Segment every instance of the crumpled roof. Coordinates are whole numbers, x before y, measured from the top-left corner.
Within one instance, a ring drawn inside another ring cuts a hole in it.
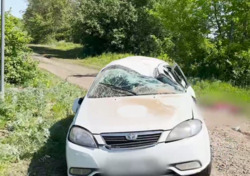
[[[120,65],[131,69],[145,76],[148,76],[153,77],[154,75],[155,67],[156,69],[159,65],[164,63],[168,65],[169,64],[161,60],[155,58],[140,56],[132,56],[126,58],[114,61],[107,65],[104,69],[110,66],[115,65]]]

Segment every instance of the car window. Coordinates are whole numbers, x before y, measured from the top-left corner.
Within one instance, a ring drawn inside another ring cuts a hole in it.
[[[162,77],[157,78],[144,76],[128,68],[121,66],[111,66],[102,71],[97,77],[95,81],[88,94],[89,99],[90,98],[116,97],[127,96],[152,95],[161,94],[171,94],[182,93],[185,91],[182,87],[178,85],[173,83],[170,79]]]
[[[172,72],[173,72],[175,76],[177,81],[184,87],[187,88],[189,85],[187,81],[186,77],[183,72],[179,66],[180,65],[175,64],[173,67]]]

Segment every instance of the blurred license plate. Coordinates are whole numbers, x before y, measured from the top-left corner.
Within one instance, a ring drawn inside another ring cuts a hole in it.
[[[125,158],[115,159],[108,159],[104,169],[107,174],[110,175],[114,175],[118,176],[123,175],[121,176],[128,175],[155,175],[156,172],[159,171],[159,168],[156,168],[159,166],[155,160],[151,158],[151,159],[148,158],[134,159],[123,157]]]

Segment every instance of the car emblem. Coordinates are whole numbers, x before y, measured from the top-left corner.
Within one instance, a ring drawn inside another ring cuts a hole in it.
[[[128,133],[130,134],[126,135],[126,139],[129,140],[137,140],[138,135],[134,133]]]

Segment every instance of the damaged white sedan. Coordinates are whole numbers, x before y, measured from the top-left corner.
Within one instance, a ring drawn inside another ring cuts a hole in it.
[[[73,109],[76,114],[68,133],[66,145],[67,171],[69,176],[95,176],[106,175],[121,176],[148,175],[152,176],[159,175],[194,175],[209,176],[211,171],[211,154],[209,137],[207,129],[203,119],[197,109],[195,101],[195,94],[192,88],[188,83],[183,73],[178,65],[172,66],[165,62],[158,59],[138,56],[136,57],[130,57],[112,62],[100,71],[86,96],[75,101]]]

